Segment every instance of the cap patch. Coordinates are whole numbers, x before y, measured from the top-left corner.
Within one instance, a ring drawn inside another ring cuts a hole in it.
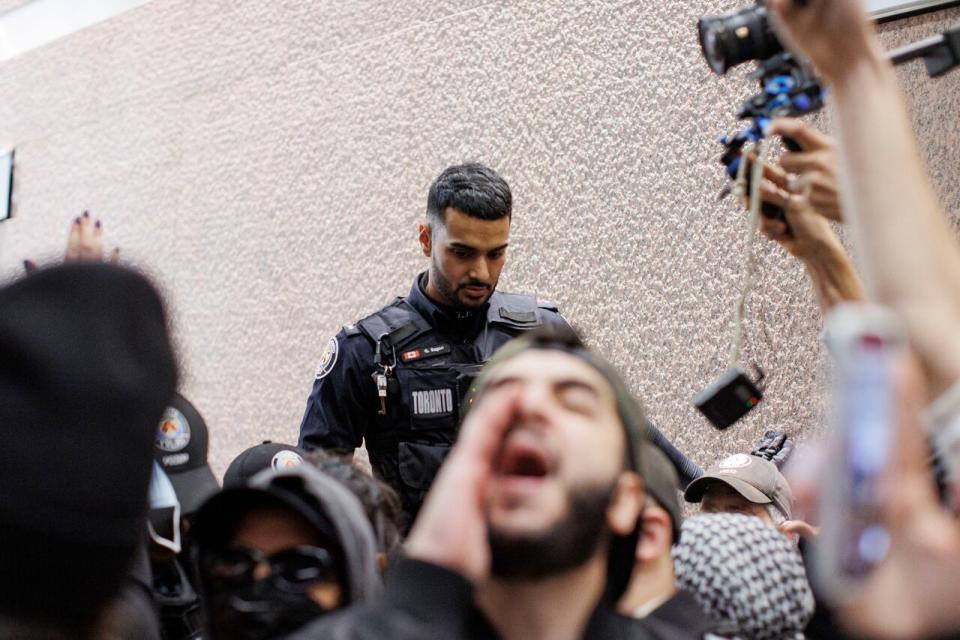
[[[323,350],[319,364],[316,373],[316,380],[321,379],[328,375],[333,369],[338,359],[339,348],[337,338],[333,337],[328,341]]]
[[[271,462],[271,466],[274,471],[280,471],[298,466],[304,462],[301,456],[295,452],[287,450],[283,450],[274,455]]]
[[[155,444],[158,449],[170,453],[182,451],[190,443],[191,435],[189,423],[180,411],[173,407],[168,407],[160,421],[156,435]]]
[[[750,465],[752,461],[751,456],[744,454],[736,454],[721,461],[717,466],[721,469],[736,469],[745,467]]]

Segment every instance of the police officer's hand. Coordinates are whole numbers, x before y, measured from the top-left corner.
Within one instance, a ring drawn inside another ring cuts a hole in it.
[[[770,165],[768,177],[789,193],[800,195],[806,193],[810,206],[819,214],[836,222],[842,222],[842,215],[838,179],[838,166],[836,144],[833,138],[822,133],[797,118],[780,118],[773,121],[768,129],[768,135],[777,135],[790,138],[799,144],[803,150],[797,152],[787,151],[778,159],[779,167]]]
[[[766,4],[780,40],[790,49],[809,58],[821,76],[831,83],[841,82],[849,71],[865,61],[879,60],[878,48],[864,9],[863,0],[769,0]]]
[[[457,442],[434,482],[405,545],[406,552],[409,557],[433,563],[457,572],[475,583],[483,581],[489,573],[490,557],[485,509],[487,488],[492,477],[496,454],[517,410],[518,394],[516,390],[492,389],[480,399],[463,424]]]

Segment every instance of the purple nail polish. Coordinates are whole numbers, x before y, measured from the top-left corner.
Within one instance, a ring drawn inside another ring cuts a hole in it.
[[[85,218],[89,218],[89,211],[85,210],[83,213],[83,217]]]
[[[74,224],[79,225],[81,222],[81,216],[80,218],[79,216],[75,218],[74,223]]]
[[[95,228],[100,229],[101,227],[101,221],[99,220],[98,219],[95,223]]]

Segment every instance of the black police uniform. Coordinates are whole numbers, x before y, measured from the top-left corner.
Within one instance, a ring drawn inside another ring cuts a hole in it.
[[[365,438],[373,470],[400,494],[405,511],[413,518],[457,435],[462,403],[477,372],[500,346],[523,332],[544,325],[567,325],[555,306],[539,303],[534,297],[495,291],[482,309],[470,310],[449,308],[434,303],[425,293],[426,273],[418,275],[408,295],[339,332],[326,346],[300,429],[299,446],[308,449],[318,448],[338,452],[351,452]]]

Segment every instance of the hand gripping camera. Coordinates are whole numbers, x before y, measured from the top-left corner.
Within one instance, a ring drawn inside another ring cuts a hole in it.
[[[700,44],[710,68],[719,76],[743,62],[757,61],[757,69],[750,77],[759,83],[761,91],[743,102],[737,118],[751,122],[748,127],[734,135],[720,138],[725,150],[720,159],[730,180],[745,179],[747,193],[751,188],[752,171],[745,169],[745,151],[766,137],[771,120],[778,117],[798,116],[816,111],[823,106],[825,94],[818,80],[805,62],[784,49],[771,26],[763,0],[758,0],[754,6],[724,15],[703,17],[698,22]],[[763,372],[756,366],[756,377],[751,377],[739,364],[740,338],[742,334],[742,313],[750,285],[745,285],[738,307],[737,334],[728,369],[694,398],[694,404],[717,429],[725,429],[736,422],[754,408],[763,398]],[[763,202],[759,211],[764,216],[786,222],[785,212],[779,207]],[[785,138],[786,147],[795,150],[801,149],[794,141]],[[724,197],[732,191],[729,185],[720,196]],[[805,0],[793,0],[800,5]]]
[[[756,60],[758,65],[751,78],[759,82],[761,91],[745,101],[737,115],[740,120],[750,120],[750,126],[734,135],[726,135],[719,139],[725,150],[720,159],[731,181],[737,177],[743,157],[743,148],[750,143],[757,143],[765,137],[769,124],[774,118],[800,116],[817,111],[824,106],[825,92],[806,62],[784,49],[771,26],[763,0],[758,0],[754,6],[724,15],[703,17],[698,22],[699,39],[704,56],[712,70],[719,75],[744,62]],[[761,212],[764,216],[786,222],[783,209],[764,202]],[[796,142],[788,138],[783,143],[793,151],[801,150]],[[746,189],[750,189],[750,174],[748,170]],[[720,196],[724,197],[731,192],[728,186]],[[802,5],[805,1],[793,0]]]

